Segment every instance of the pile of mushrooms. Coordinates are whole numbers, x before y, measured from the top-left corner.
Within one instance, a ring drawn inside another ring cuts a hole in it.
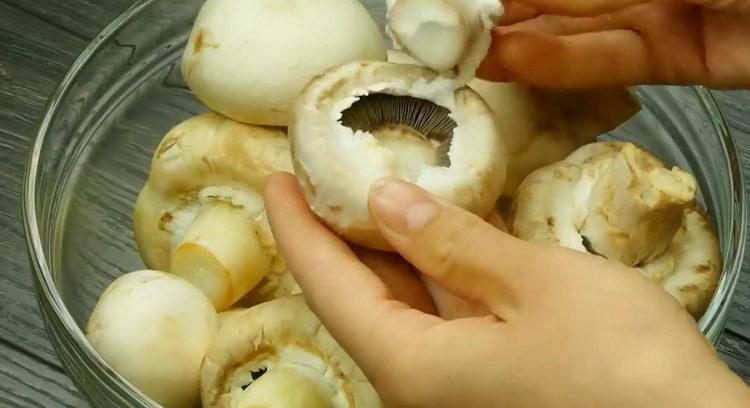
[[[292,106],[302,88],[316,75],[332,67],[362,60],[385,61],[386,48],[378,27],[358,0],[329,0],[284,2],[207,0],[198,14],[182,60],[182,74],[191,91],[213,111],[190,118],[168,132],[154,152],[149,176],[135,204],[133,222],[137,246],[147,269],[122,275],[103,292],[88,320],[87,338],[100,355],[121,376],[154,401],[167,408],[195,407],[227,378],[221,376],[224,357],[235,356],[235,348],[251,352],[252,345],[262,345],[261,354],[276,346],[281,354],[264,356],[280,366],[246,390],[240,402],[231,401],[231,407],[286,406],[379,407],[377,395],[353,362],[323,329],[299,297],[292,297],[300,291],[278,251],[266,217],[261,191],[265,176],[277,171],[293,171],[287,132]],[[280,347],[292,338],[308,348]],[[255,374],[232,367],[235,376],[252,378]],[[230,406],[211,400],[204,400],[202,406]]]
[[[165,408],[202,407],[250,408],[262,406],[358,408],[381,407],[380,399],[362,372],[305,305],[298,286],[278,250],[267,219],[262,196],[264,178],[275,171],[294,172],[311,209],[334,231],[350,243],[390,251],[366,207],[369,187],[381,177],[395,177],[415,183],[443,199],[485,218],[495,213],[498,202],[508,209],[510,232],[526,240],[552,242],[622,262],[660,284],[697,318],[704,312],[722,268],[715,230],[695,202],[696,184],[690,175],[677,169],[667,170],[655,156],[629,143],[591,143],[638,112],[638,101],[625,89],[601,91],[544,91],[517,84],[488,83],[475,78],[475,72],[490,44],[490,29],[504,12],[497,0],[388,0],[387,32],[397,49],[387,52],[379,29],[358,0],[295,0],[286,2],[207,0],[197,17],[182,60],[182,74],[191,91],[211,110],[178,124],[165,135],[153,155],[149,176],[134,206],[133,224],[138,248],[146,269],[121,276],[103,292],[87,324],[87,338],[103,359],[128,382]],[[445,290],[427,281],[430,291]]]

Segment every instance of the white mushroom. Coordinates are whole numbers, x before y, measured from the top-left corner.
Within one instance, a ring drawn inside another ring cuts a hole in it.
[[[149,268],[169,271],[189,280],[204,292],[218,310],[226,309],[257,285],[271,272],[284,273],[284,268],[268,230],[261,193],[264,177],[275,171],[292,171],[288,141],[283,131],[238,123],[214,113],[207,113],[190,119],[178,125],[167,134],[155,152],[149,178],[136,203],[134,214],[135,235],[143,260]]]
[[[182,60],[182,74],[193,93],[210,108],[237,121],[261,125],[287,126],[292,103],[303,86],[315,75],[333,66],[359,60],[385,60],[385,45],[379,29],[360,2],[356,0],[245,0],[208,0],[204,4],[196,20]]]
[[[717,237],[708,219],[695,205],[696,183],[690,174],[676,168],[666,169],[661,161],[645,150],[630,143],[602,142],[583,146],[564,160],[533,172],[520,186],[511,213],[510,227],[513,234],[525,240],[541,242],[554,242],[567,247],[600,255],[631,267],[661,285],[671,294],[696,318],[702,314],[714,291],[721,269],[721,259]]]
[[[625,88],[606,90],[543,90],[516,83],[490,82],[475,78],[467,84],[486,101],[494,113],[497,127],[507,146],[508,154],[508,165],[503,197],[513,197],[517,188],[527,175],[537,169],[562,160],[581,146],[595,141],[597,136],[612,130],[636,114],[641,109],[638,100]],[[422,64],[417,60],[401,51],[388,50],[388,61],[401,64]]]
[[[626,89],[563,91],[537,89],[515,83],[498,83],[474,79],[468,85],[479,93],[493,110],[498,128],[506,141],[509,157],[508,170],[503,195],[512,198],[517,188],[528,174],[537,169],[564,159],[579,147],[596,141],[597,136],[613,130],[636,114],[640,109],[639,101]]]
[[[367,198],[370,186],[381,177],[397,177],[417,184],[440,197],[481,216],[490,212],[502,189],[505,174],[506,158],[501,139],[486,103],[472,90],[465,88],[456,89],[453,81],[423,67],[376,62],[358,62],[337,67],[314,79],[305,89],[295,105],[294,118],[289,130],[295,169],[307,199],[316,213],[331,227],[353,242],[378,249],[389,249],[368,211]]]
[[[355,363],[334,340],[313,313],[309,310],[300,296],[289,296],[255,306],[231,317],[216,336],[207,353],[202,367],[201,384],[203,406],[207,408],[245,408],[266,407],[285,408],[308,407],[354,408],[358,407],[373,408],[382,406],[377,394]]]
[[[122,376],[138,389],[165,408],[193,408],[199,401],[201,364],[206,351],[219,328],[217,314],[212,305],[200,291],[185,280],[167,273],[146,270],[127,274],[117,279],[104,291],[90,317],[87,328],[87,338],[100,355]]]
[[[388,32],[398,46],[429,67],[439,72],[457,70],[459,82],[464,84],[474,77],[476,71],[491,45],[491,29],[502,15],[503,7],[499,0],[398,0],[388,3]]]

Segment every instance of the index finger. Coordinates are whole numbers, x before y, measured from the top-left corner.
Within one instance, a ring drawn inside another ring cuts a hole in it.
[[[554,14],[568,16],[591,16],[613,12],[629,7],[651,1],[652,0],[514,0],[510,3],[520,3],[534,8],[539,12],[546,14]]]
[[[265,189],[265,202],[272,230],[289,269],[297,280],[308,304],[335,338],[352,356],[366,373],[372,374],[386,369],[405,342],[411,341],[428,328],[440,322],[439,318],[418,311],[401,302],[395,300],[385,284],[359,260],[347,245],[320,222],[310,210],[299,188],[295,177],[287,173],[276,173],[267,179]]]

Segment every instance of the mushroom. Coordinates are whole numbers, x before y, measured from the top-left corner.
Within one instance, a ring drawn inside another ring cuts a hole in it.
[[[615,142],[598,142],[581,147],[564,160],[538,170],[527,177],[519,188],[511,210],[510,228],[512,233],[522,239],[539,242],[553,242],[574,249],[602,256],[629,266],[659,284],[696,318],[702,315],[715,289],[721,268],[721,258],[717,237],[711,223],[695,202],[697,186],[691,175],[677,168],[667,169],[660,160],[647,151],[631,143]]]
[[[117,279],[103,292],[90,317],[87,327],[87,337],[92,346],[115,371],[146,395],[165,408],[193,408],[199,401],[201,364],[206,351],[219,328],[217,314],[210,302],[198,289],[182,278],[163,272],[144,270],[127,274]]]
[[[390,249],[368,212],[367,199],[370,186],[381,177],[396,177],[415,183],[436,195],[483,217],[490,212],[502,189],[505,176],[506,156],[501,139],[488,106],[474,91],[464,87],[456,89],[454,82],[424,67],[376,62],[356,62],[334,68],[315,78],[303,91],[294,108],[294,119],[289,129],[294,167],[304,193],[313,210],[333,229],[352,242],[377,249]]]
[[[273,266],[265,277],[251,290],[233,305],[234,307],[247,308],[280,297],[292,295],[301,293],[301,288],[287,267],[277,247],[267,218],[267,214],[263,212],[260,217],[256,231],[264,246],[273,257],[275,261]]]
[[[284,273],[284,267],[267,226],[261,192],[264,177],[275,171],[292,171],[288,140],[282,130],[241,124],[214,113],[207,113],[190,119],[178,125],[167,134],[155,152],[148,181],[141,192],[135,205],[134,218],[135,235],[141,255],[148,268],[169,271],[187,279],[203,291],[219,311],[226,309],[257,285],[270,273]]]
[[[211,109],[240,122],[262,125],[286,126],[294,99],[302,88],[314,75],[331,67],[357,60],[385,60],[385,44],[377,25],[358,0],[288,0],[283,2],[261,1],[208,0],[203,5],[197,17],[182,60],[182,74],[193,93]]]
[[[317,407],[346,408],[364,407],[369,408],[382,406],[376,392],[356,364],[334,340],[314,314],[309,310],[301,296],[297,295],[276,299],[253,307],[233,316],[215,337],[205,357],[201,375],[201,394],[204,408],[248,408],[271,406],[276,408]]]
[[[517,188],[526,177],[535,170],[564,159],[579,147],[596,141],[597,136],[613,130],[639,112],[640,104],[630,91],[625,88],[598,90],[543,90],[516,83],[497,83],[474,79],[468,84],[485,99],[494,112],[498,128],[505,136],[509,157],[508,170],[503,195],[507,197],[513,197]]]
[[[439,72],[457,71],[459,83],[464,84],[474,77],[476,71],[491,45],[491,30],[503,13],[502,3],[497,0],[397,0],[387,3],[388,33],[399,47],[429,67]]]
[[[537,169],[562,160],[578,148],[595,141],[597,136],[614,129],[636,114],[641,108],[636,97],[626,88],[599,90],[547,90],[532,88],[523,84],[491,82],[475,78],[468,83],[490,106],[495,116],[496,124],[506,143],[508,151],[508,165],[503,196],[512,199],[517,188],[528,174]],[[422,64],[417,60],[401,51],[388,50],[388,62],[403,64]]]

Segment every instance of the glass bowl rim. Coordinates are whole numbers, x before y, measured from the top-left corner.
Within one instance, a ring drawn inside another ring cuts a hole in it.
[[[47,303],[74,342],[73,346],[84,352],[89,362],[93,363],[97,370],[119,380],[116,387],[145,404],[152,404],[151,400],[110,367],[90,344],[66,307],[56,287],[42,241],[37,216],[36,192],[41,152],[52,122],[65,96],[85,65],[90,61],[96,52],[124,26],[139,15],[145,9],[160,0],[139,0],[110,23],[83,49],[49,98],[32,138],[32,144],[28,154],[23,179],[22,206],[22,216],[30,262],[34,273],[37,301],[43,309]],[[737,246],[736,254],[731,265],[725,265],[716,293],[726,293],[724,300],[719,305],[713,298],[705,314],[714,309],[711,319],[723,321],[728,310],[733,294],[742,266],[745,247],[738,246],[746,240],[747,219],[746,192],[740,157],[735,137],[729,129],[724,116],[710,91],[702,86],[692,86],[709,116],[715,132],[718,133],[725,157],[729,158],[727,165],[734,197],[731,201],[729,212],[740,226],[740,232],[731,238]],[[45,325],[49,334],[50,324],[45,320]],[[721,337],[717,333],[715,342]],[[56,350],[59,346],[53,341]]]

